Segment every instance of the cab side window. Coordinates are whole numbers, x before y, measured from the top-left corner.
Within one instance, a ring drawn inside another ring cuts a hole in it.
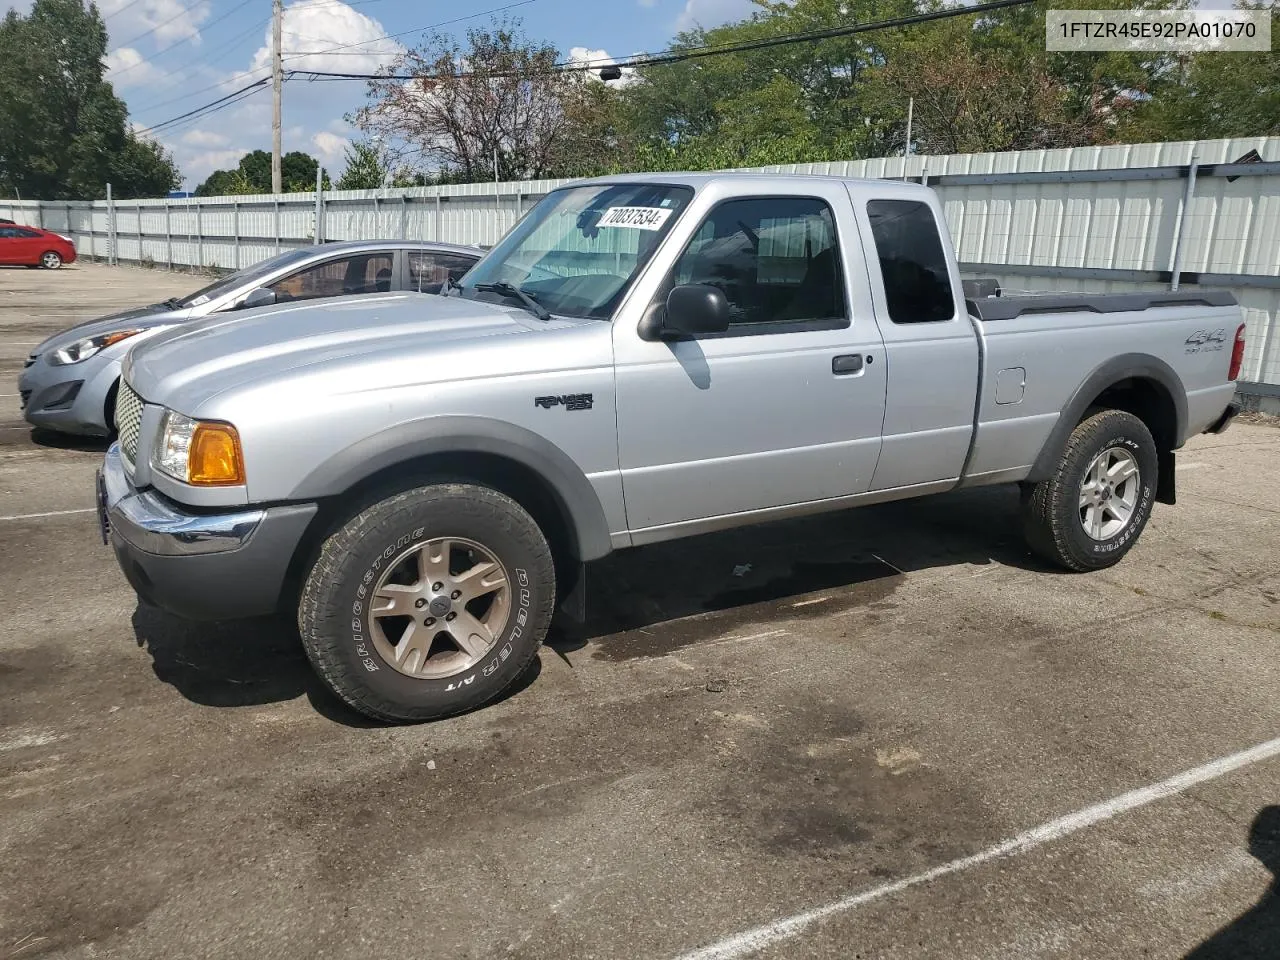
[[[268,287],[277,294],[277,301],[281,302],[390,291],[392,286],[393,253],[371,255],[364,254],[328,261],[306,268],[275,282]]]
[[[714,208],[700,227],[675,266],[673,279],[676,284],[709,284],[721,289],[731,306],[730,334],[737,327],[764,327],[759,331],[740,329],[735,332],[772,332],[775,325],[801,323],[818,329],[844,326],[848,324],[842,268],[833,217],[825,201],[800,197],[771,197],[728,201]]]
[[[890,320],[897,324],[946,321],[956,316],[950,278],[936,220],[930,207],[920,201],[874,200],[867,203],[867,210],[884,285]]]

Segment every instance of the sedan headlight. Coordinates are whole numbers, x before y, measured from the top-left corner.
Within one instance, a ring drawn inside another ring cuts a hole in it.
[[[152,447],[151,463],[155,469],[178,481],[199,486],[221,486],[244,484],[245,478],[242,453],[238,433],[232,425],[224,422],[195,420],[171,410],[165,410],[161,420],[159,442]]]
[[[82,339],[54,351],[49,362],[54,365],[68,365],[86,360],[111,345],[141,333],[140,329],[125,329]]]
[[[60,234],[54,234],[69,243],[74,245],[75,242],[73,238],[69,236]]]

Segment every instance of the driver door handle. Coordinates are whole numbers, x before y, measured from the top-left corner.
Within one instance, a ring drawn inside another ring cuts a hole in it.
[[[832,374],[837,375],[846,375],[860,372],[863,367],[863,354],[836,355],[832,360]]]

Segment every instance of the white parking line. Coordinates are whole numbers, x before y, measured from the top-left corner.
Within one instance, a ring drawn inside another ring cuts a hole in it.
[[[6,515],[0,516],[0,521],[18,521],[22,520],[89,513],[95,512],[97,508],[81,508],[75,509],[34,513],[19,515]]]
[[[1162,781],[1124,794],[1047,822],[970,856],[957,859],[918,874],[855,894],[822,906],[745,931],[700,949],[681,955],[680,960],[736,960],[776,943],[795,937],[813,925],[833,916],[850,911],[862,905],[967,869],[998,859],[1026,852],[1048,842],[1062,838],[1126,812],[1184,792],[1192,787],[1261,761],[1280,755],[1280,737],[1188,770]]]

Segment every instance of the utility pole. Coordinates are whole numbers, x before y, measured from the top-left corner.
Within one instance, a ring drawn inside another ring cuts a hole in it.
[[[272,192],[279,195],[282,191],[281,143],[282,131],[281,100],[282,96],[282,63],[281,46],[283,7],[282,0],[273,0],[273,38],[272,61],[273,117],[272,176]]]
[[[911,147],[912,125],[913,117],[914,99],[909,97],[909,104],[906,131],[906,137],[904,145],[904,160],[902,180],[906,182],[907,176],[907,162]]]

